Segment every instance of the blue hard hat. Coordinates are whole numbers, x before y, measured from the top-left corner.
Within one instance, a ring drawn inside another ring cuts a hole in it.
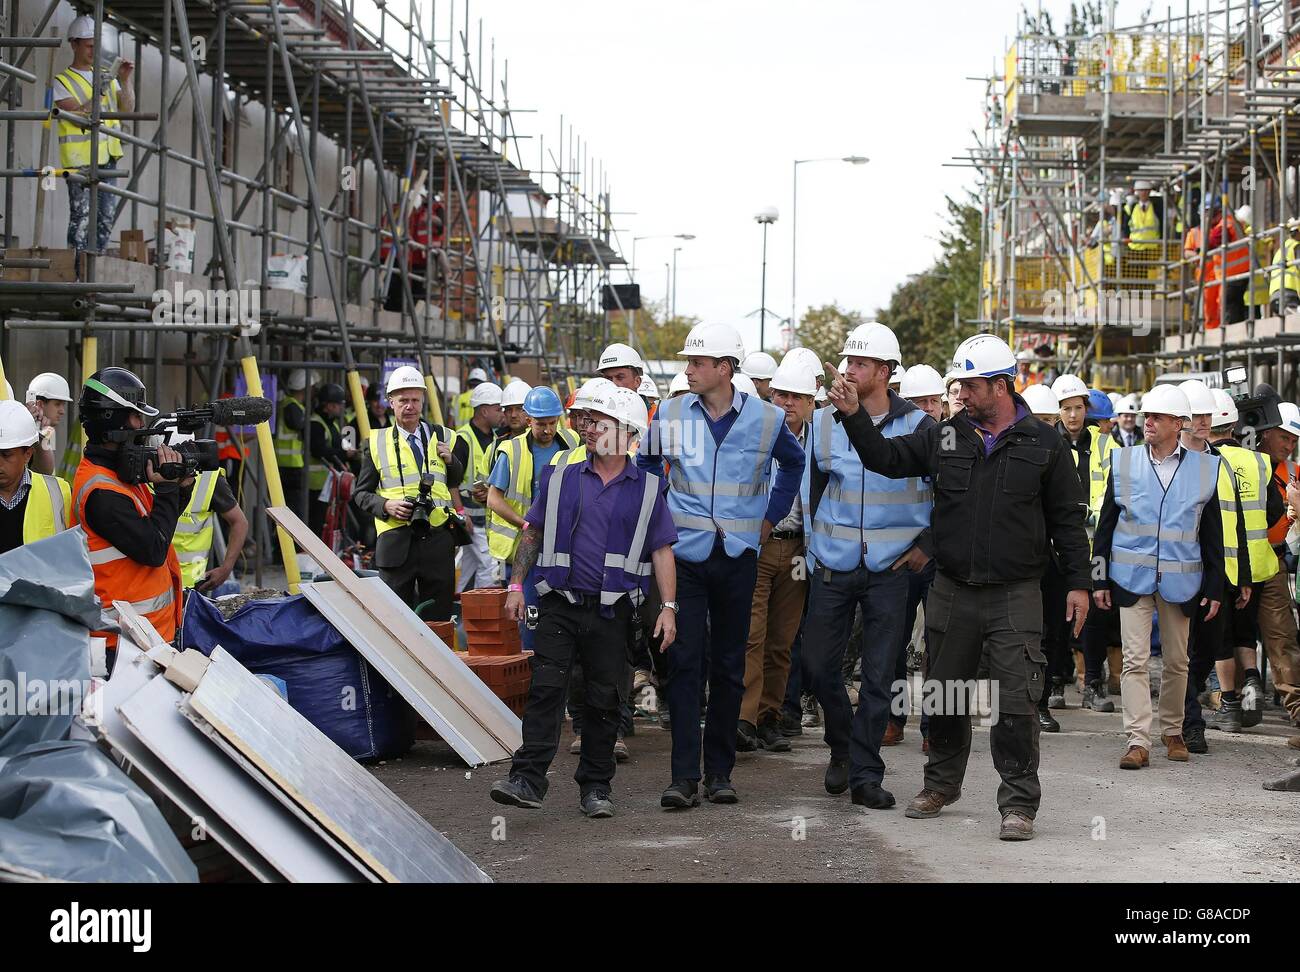
[[[1086,419],[1114,419],[1114,410],[1112,402],[1107,394],[1097,389],[1091,389],[1088,394],[1088,403],[1086,413]]]
[[[523,407],[526,414],[533,418],[555,418],[563,415],[563,406],[561,400],[554,390],[549,387],[542,386],[533,389],[525,396]]]

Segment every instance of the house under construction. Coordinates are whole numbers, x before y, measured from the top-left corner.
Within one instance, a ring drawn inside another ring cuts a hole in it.
[[[608,180],[586,145],[562,124],[552,138],[517,131],[508,68],[463,0],[0,0],[0,122],[5,156],[0,171],[0,364],[19,396],[32,374],[62,372],[72,383],[110,363],[135,369],[163,408],[259,390],[274,399],[290,368],[308,368],[318,380],[346,384],[363,433],[368,427],[360,377],[379,382],[387,364],[413,360],[429,378],[431,409],[438,420],[472,364],[557,387],[587,373],[609,335],[605,308],[629,291],[608,287],[610,268],[624,264],[613,233]],[[134,111],[104,111],[97,94],[87,117],[51,107],[50,84],[71,60],[65,32],[76,15],[93,16],[101,86],[120,58],[133,62]],[[109,248],[76,261],[64,235],[69,212],[66,179],[88,184],[92,214],[102,193],[118,199]],[[279,484],[270,430],[263,424],[241,488],[249,508],[278,502]],[[89,178],[60,167],[57,129],[70,124],[91,139]],[[106,167],[95,163],[100,138],[118,139],[122,154]]]
[[[1164,19],[1131,28],[1117,26],[1113,1],[1101,28],[1089,34],[1051,35],[1033,31],[1042,18],[1023,16],[998,73],[987,81],[985,124],[967,161],[978,170],[983,208],[980,325],[1007,336],[1016,347],[1053,348],[1048,360],[1106,390],[1142,391],[1164,372],[1213,372],[1232,364],[1246,365],[1252,381],[1270,381],[1285,397],[1296,394],[1300,320],[1295,314],[1279,316],[1268,298],[1286,281],[1270,267],[1289,235],[1287,220],[1300,215],[1300,118],[1300,3],[1233,1],[1169,9]],[[1148,181],[1162,214],[1158,239],[1139,241],[1119,235],[1123,208],[1132,205],[1135,184]],[[1221,205],[1225,226],[1211,248],[1215,204]]]

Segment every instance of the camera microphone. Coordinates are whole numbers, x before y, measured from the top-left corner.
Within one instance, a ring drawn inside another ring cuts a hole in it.
[[[211,403],[212,422],[220,426],[243,425],[251,425],[269,421],[272,414],[272,403],[265,397],[246,396],[218,400]]]

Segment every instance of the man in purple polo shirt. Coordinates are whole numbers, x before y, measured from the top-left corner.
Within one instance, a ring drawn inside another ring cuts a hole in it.
[[[676,568],[671,546],[678,538],[659,478],[628,459],[629,447],[649,426],[645,405],[634,391],[618,387],[592,396],[584,437],[588,459],[564,466],[546,466],[521,532],[512,577],[523,578],[537,566],[540,617],[535,632],[531,685],[523,719],[522,745],[515,753],[509,778],[494,784],[490,796],[495,802],[525,808],[539,808],[549,785],[545,776],[556,752],[574,657],[580,660],[586,683],[581,753],[575,778],[580,788],[580,808],[587,817],[605,818],[615,813],[610,793],[615,767],[614,746],[626,689],[625,674],[638,607],[647,595],[652,568],[663,604],[653,632],[666,646],[676,639]],[[525,612],[522,584],[511,583],[506,605],[507,616],[523,620]]]

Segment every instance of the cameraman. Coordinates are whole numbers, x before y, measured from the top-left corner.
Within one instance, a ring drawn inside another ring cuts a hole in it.
[[[115,616],[111,606],[114,599],[130,602],[166,642],[174,640],[181,615],[181,570],[172,542],[178,520],[181,488],[193,484],[193,476],[180,481],[164,479],[159,471],[166,463],[181,463],[181,454],[163,443],[157,446],[156,457],[145,464],[142,481],[130,482],[122,477],[125,436],[114,434],[143,428],[159,411],[146,403],[144,383],[127,369],[112,367],[95,372],[85,383],[79,401],[79,417],[86,434],[86,447],[72,486],[74,519],[86,531],[96,590],[107,614]],[[109,632],[94,632],[105,637],[108,649],[115,654],[117,634]]]
[[[405,365],[392,372],[386,391],[395,422],[390,428],[371,430],[354,496],[355,505],[373,517],[377,536],[374,561],[382,579],[412,608],[427,600],[434,601],[427,620],[446,620],[451,617],[455,583],[455,541],[449,516],[454,508],[451,491],[461,484],[465,465],[452,454],[453,430],[422,421],[425,404],[425,379],[418,369]],[[412,523],[423,476],[430,482],[427,523]]]

